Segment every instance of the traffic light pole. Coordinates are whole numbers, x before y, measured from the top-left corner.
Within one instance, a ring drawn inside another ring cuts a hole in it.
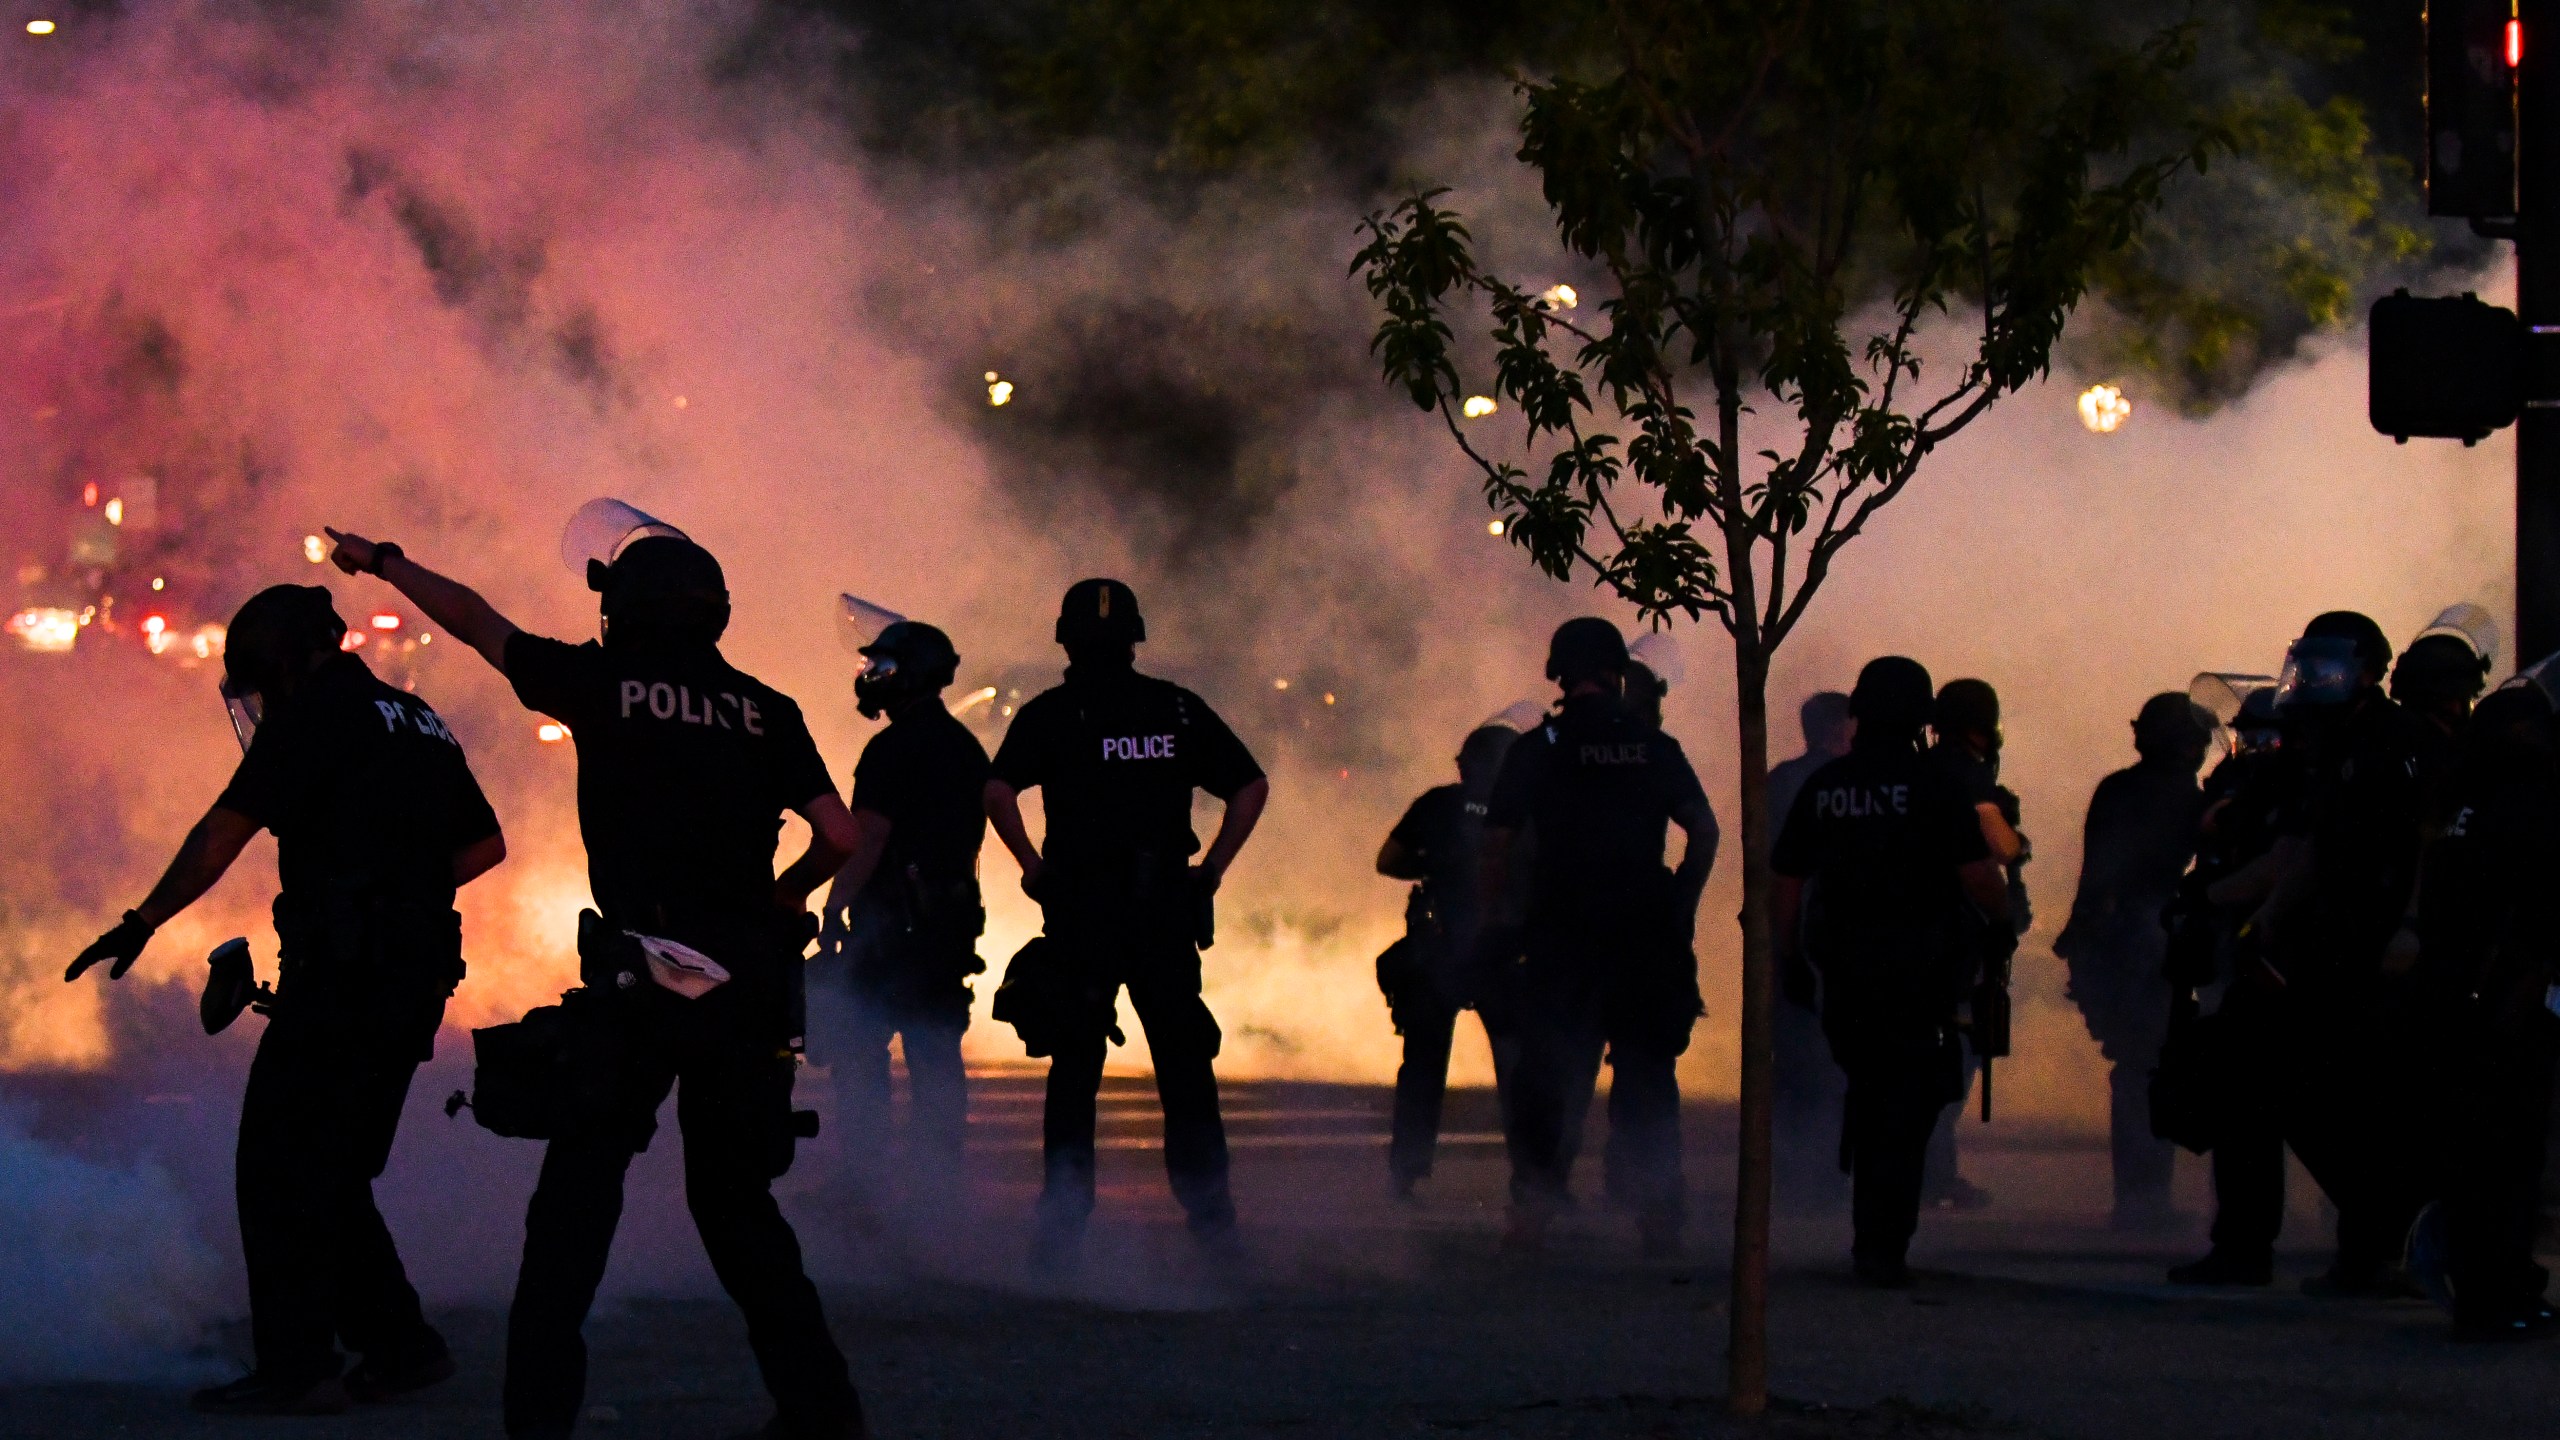
[[[2539,359],[2546,346],[2560,346],[2560,0],[2519,0],[2523,42],[2517,74],[2518,213],[2515,240],[2518,318],[2527,329],[2527,397],[2516,427],[2516,543],[2515,556],[2516,662],[2520,667],[2560,649],[2560,395],[2539,382]]]

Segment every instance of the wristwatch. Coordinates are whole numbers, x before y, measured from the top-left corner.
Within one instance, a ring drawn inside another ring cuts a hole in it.
[[[391,559],[405,557],[405,551],[397,542],[383,541],[373,545],[371,563],[364,567],[365,572],[378,577],[382,575],[384,567]]]

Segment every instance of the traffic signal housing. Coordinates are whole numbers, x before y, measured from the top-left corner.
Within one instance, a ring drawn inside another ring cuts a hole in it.
[[[2427,82],[2426,103],[2426,190],[2429,215],[2493,220],[2517,215],[2517,71],[2525,38],[2515,0],[2429,0],[2426,9]]]
[[[2375,301],[2370,314],[2368,417],[2374,429],[2403,443],[2413,436],[2460,439],[2469,445],[2514,422],[2522,408],[2526,379],[2526,334],[2515,313],[2467,294],[2457,297],[2414,297],[2405,288]]]

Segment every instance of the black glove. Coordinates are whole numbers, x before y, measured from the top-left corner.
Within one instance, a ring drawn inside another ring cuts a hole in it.
[[[76,981],[87,971],[100,963],[111,959],[115,962],[109,971],[110,979],[121,979],[133,965],[156,932],[156,928],[142,921],[136,911],[127,911],[117,926],[106,932],[82,951],[66,970],[65,982]]]

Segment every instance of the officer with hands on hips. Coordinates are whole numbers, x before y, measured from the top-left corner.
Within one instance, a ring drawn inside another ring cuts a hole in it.
[[[1270,787],[1263,770],[1226,724],[1196,693],[1134,670],[1135,647],[1147,634],[1133,591],[1117,579],[1087,579],[1066,591],[1054,635],[1070,659],[1061,684],[1024,703],[995,754],[984,800],[996,833],[1021,865],[1025,892],[1042,905],[1045,935],[1063,949],[1095,998],[1091,1022],[1054,1054],[1047,1082],[1044,1116],[1044,1178],[1033,1264],[1052,1273],[1073,1267],[1093,1205],[1096,1105],[1116,994],[1124,984],[1146,1034],[1165,1118],[1165,1169],[1194,1236],[1217,1252],[1232,1254],[1236,1243],[1228,1154],[1213,1065],[1223,1037],[1201,997],[1201,959],[1210,899],[1260,818]],[[1226,806],[1217,834],[1204,852],[1189,822],[1194,791],[1205,790]],[[1032,844],[1018,803],[1021,790],[1042,791],[1046,828],[1042,845]]]
[[[250,599],[229,625],[222,687],[245,751],[238,769],[145,900],[70,965],[68,981],[103,961],[121,979],[156,929],[208,891],[261,828],[277,835],[280,890],[273,911],[281,945],[280,978],[243,1096],[236,1185],[256,1363],[248,1377],[194,1394],[196,1409],[229,1414],[321,1414],[419,1389],[455,1373],[445,1342],[426,1322],[370,1188],[385,1167],[414,1070],[430,1056],[446,1001],[464,974],[454,892],[504,859],[501,831],[451,732],[426,702],[383,683],[340,644],[347,628],[321,587],[275,586]],[[342,1377],[339,1340],[362,1357]],[[207,1026],[226,1024],[245,994],[218,1020],[209,995]]]
[[[717,649],[731,610],[719,562],[680,531],[614,500],[595,500],[573,520],[563,553],[599,594],[604,637],[577,646],[523,632],[475,592],[408,559],[397,546],[330,531],[341,570],[378,575],[503,673],[525,705],[568,726],[578,755],[578,810],[598,912],[581,917],[580,969],[589,986],[568,996],[576,1104],[550,1142],[527,1214],[525,1251],[509,1320],[503,1419],[510,1436],[566,1436],[583,1410],[587,1352],[580,1332],[608,1260],[630,1158],[647,1146],[668,1091],[676,1090],[688,1204],[716,1274],[741,1311],[778,1414],[763,1433],[780,1440],[865,1434],[859,1402],[770,1183],[789,1168],[797,1130],[790,1102],[799,1036],[799,966],[816,924],[805,903],[855,849],[855,828],[794,701],[731,666]],[[786,810],[810,824],[809,847],[777,877],[772,866]]]

